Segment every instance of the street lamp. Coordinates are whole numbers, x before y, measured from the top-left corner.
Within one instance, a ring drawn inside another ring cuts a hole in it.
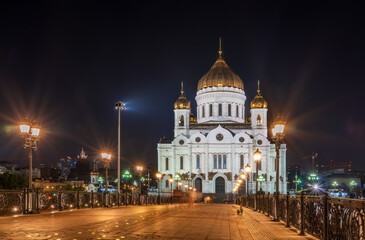
[[[118,110],[118,171],[117,169],[118,179],[117,192],[120,193],[120,180],[121,182],[120,175],[121,175],[120,170],[120,114],[121,110],[125,110],[127,109],[124,102],[118,101],[115,106],[115,109]]]
[[[279,205],[278,207],[279,201],[279,152],[281,144],[284,142],[285,133],[284,132],[285,126],[285,122],[281,119],[280,115],[279,115],[274,123],[274,126],[272,130],[273,135],[272,138],[275,144],[276,156],[275,162],[276,178],[276,187],[276,213],[274,219],[276,221],[278,221],[278,211]]]
[[[111,159],[111,154],[104,152],[102,153],[101,154],[104,164],[106,173],[106,184],[105,191],[103,192],[107,193],[108,191],[108,168],[110,167]],[[105,201],[105,206],[109,205],[106,203],[108,202],[106,198]],[[106,194],[105,197],[107,198]]]
[[[171,203],[173,203],[173,194],[172,185],[174,181],[174,178],[170,177],[172,178],[169,178],[169,180],[171,188]]]
[[[247,186],[247,195],[249,195],[249,183],[248,185],[249,179],[249,175],[252,169],[250,165],[248,163],[245,167],[245,171],[247,174],[247,178],[246,182]]]
[[[160,205],[160,182],[162,175],[159,171],[158,173],[157,171],[156,176],[158,180],[158,202]]]
[[[136,168],[139,173],[139,177],[140,187],[140,192],[142,196],[142,178],[141,180],[142,176],[143,166],[139,166],[141,165],[137,166]]]
[[[181,187],[182,183],[180,180],[178,183],[178,188],[180,191],[180,185]]]
[[[258,176],[258,171],[259,165],[261,161],[262,157],[262,154],[258,149],[254,152],[253,157],[254,161],[256,164],[256,180],[255,178],[256,186],[256,196],[258,192],[258,180],[257,182]]]
[[[37,124],[38,123],[34,122],[31,124],[30,123],[26,121],[19,124],[21,134],[24,138],[24,148],[29,148],[28,159],[29,157],[29,190],[32,190],[32,151],[37,149],[37,142],[39,139],[40,129]]]

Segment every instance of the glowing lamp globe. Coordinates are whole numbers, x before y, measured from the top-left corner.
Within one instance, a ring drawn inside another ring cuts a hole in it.
[[[245,171],[248,173],[250,173],[252,169],[250,166],[250,165],[247,164],[245,167]]]
[[[260,162],[262,158],[262,154],[258,149],[254,152],[253,157],[254,161],[256,162]]]

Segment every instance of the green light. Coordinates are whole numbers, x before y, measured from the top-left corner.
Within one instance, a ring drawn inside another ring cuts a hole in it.
[[[176,181],[180,181],[181,179],[181,178],[177,173],[174,178]]]
[[[257,179],[258,182],[262,182],[266,181],[265,177],[262,175],[260,175]]]
[[[145,178],[143,177],[141,177],[141,181],[144,182],[145,180]]]
[[[130,170],[126,170],[126,172],[125,170],[122,176],[123,179],[127,179],[132,178],[132,176],[130,172],[128,171]]]
[[[351,181],[350,185],[352,186],[356,186],[357,184],[354,180],[352,181]]]

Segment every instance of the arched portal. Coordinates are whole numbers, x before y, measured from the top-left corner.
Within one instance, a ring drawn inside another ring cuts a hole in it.
[[[202,179],[200,178],[196,178],[195,181],[195,185],[196,191],[201,192],[202,192]]]
[[[217,177],[215,181],[215,193],[225,193],[225,181],[223,177]]]

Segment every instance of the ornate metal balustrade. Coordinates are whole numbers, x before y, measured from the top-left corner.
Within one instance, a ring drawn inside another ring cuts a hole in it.
[[[33,212],[34,213],[44,211],[60,211],[70,209],[92,208],[105,207],[136,205],[145,205],[170,204],[186,202],[185,200],[178,197],[170,198],[172,197],[162,197],[134,194],[127,194],[91,192],[67,191],[46,191],[42,192],[37,190],[30,192],[25,189],[21,191],[0,191],[0,216],[5,215],[25,213]]]
[[[243,202],[243,206],[250,208],[274,218],[277,211],[278,219],[286,223],[287,227],[291,226],[299,229],[299,234],[303,235],[307,233],[312,235],[321,239],[352,240],[356,240],[365,239],[365,201],[363,200],[328,197],[327,195],[321,196],[316,196],[306,195],[302,192],[301,196],[293,195],[279,195],[278,202],[276,210],[276,200],[275,195],[265,194],[246,196],[242,198]]]

